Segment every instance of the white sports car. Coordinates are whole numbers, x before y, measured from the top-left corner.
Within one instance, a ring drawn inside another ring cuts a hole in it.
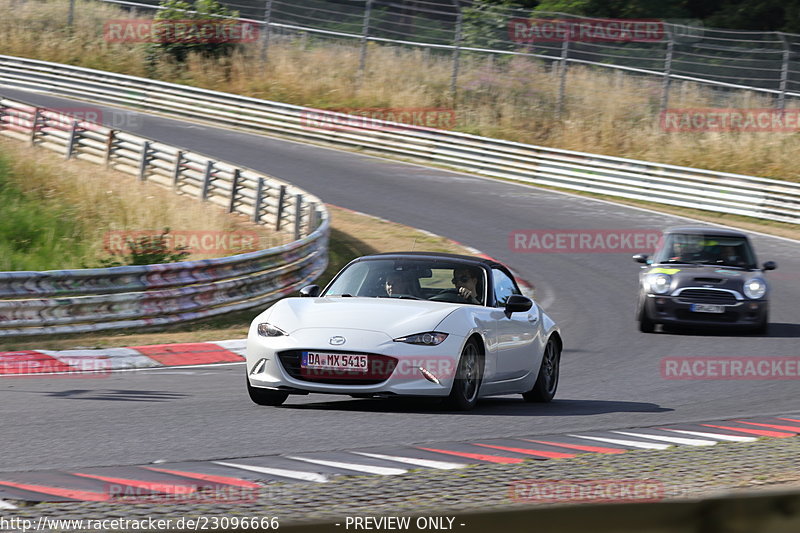
[[[361,257],[349,263],[322,292],[315,284],[302,289],[299,297],[282,299],[254,319],[249,330],[246,361],[248,394],[256,404],[280,406],[290,394],[329,393],[360,397],[421,396],[445,398],[452,409],[467,410],[475,406],[479,397],[521,393],[527,401],[548,402],[554,397],[558,383],[562,337],[553,320],[533,301],[522,294],[511,272],[503,265],[492,260],[451,254],[416,252],[401,252]]]

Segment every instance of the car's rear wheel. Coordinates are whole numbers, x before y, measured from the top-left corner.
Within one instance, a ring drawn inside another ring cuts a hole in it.
[[[249,378],[246,377],[247,389],[250,399],[255,403],[259,405],[272,406],[279,406],[289,397],[287,392],[278,391],[254,387],[250,383]]]
[[[483,360],[479,345],[473,340],[469,340],[463,349],[459,361],[454,382],[450,394],[445,402],[448,407],[458,410],[471,410],[477,403],[481,383],[483,375]]]
[[[551,337],[546,345],[536,382],[531,390],[522,394],[525,400],[531,402],[550,402],[555,396],[558,384],[560,369],[560,361],[561,349],[557,341]]]

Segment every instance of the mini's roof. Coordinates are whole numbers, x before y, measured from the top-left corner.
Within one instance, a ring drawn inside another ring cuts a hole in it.
[[[747,238],[746,234],[740,231],[723,228],[713,227],[691,226],[677,226],[668,228],[663,232],[666,234],[673,234],[678,233],[694,235],[711,235],[733,237],[740,237]]]

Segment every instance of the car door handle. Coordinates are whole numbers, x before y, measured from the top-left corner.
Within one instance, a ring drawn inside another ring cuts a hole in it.
[[[532,323],[536,323],[537,322],[539,317],[538,316],[528,315],[528,321]]]

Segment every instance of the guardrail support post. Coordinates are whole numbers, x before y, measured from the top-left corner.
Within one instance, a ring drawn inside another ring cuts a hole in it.
[[[180,176],[182,168],[183,160],[183,151],[179,150],[176,154],[172,177],[173,189],[177,189],[179,185]]]
[[[450,89],[452,97],[455,98],[457,89],[457,81],[459,72],[460,54],[460,50],[462,42],[463,13],[460,7],[458,0],[453,0],[454,5],[457,13],[454,42],[454,47],[452,61],[452,68]]]
[[[283,213],[285,208],[285,201],[287,189],[285,185],[281,185],[279,190],[279,194],[277,206],[276,220],[276,224],[275,228],[277,232],[281,229]]]
[[[207,201],[209,195],[209,191],[213,174],[213,170],[214,164],[212,160],[208,160],[205,171],[202,189],[201,197],[203,201]]]
[[[269,44],[270,34],[271,29],[270,26],[271,22],[272,8],[273,0],[266,0],[264,21],[263,26],[263,31],[261,53],[261,60],[264,61],[267,59],[267,52]]]
[[[65,160],[71,160],[76,140],[78,136],[78,121],[73,119],[67,143],[65,151]]]
[[[358,75],[360,81],[363,77],[365,72],[367,51],[368,40],[370,21],[373,0],[366,0],[365,10],[364,15],[362,33],[360,54]]]
[[[1,131],[5,123],[3,119],[6,113],[6,109],[8,109],[2,103],[3,97],[4,96],[0,95],[0,129]]]
[[[143,144],[141,158],[139,168],[138,176],[141,182],[146,180],[146,173],[149,155],[150,147],[150,142],[146,140]]]
[[[231,190],[231,194],[229,203],[228,212],[230,213],[234,212],[236,205],[236,201],[239,184],[241,176],[241,172],[240,169],[235,169],[233,173],[233,178]]]
[[[110,167],[115,143],[116,134],[116,130],[110,130],[106,142],[105,165],[106,169]]]
[[[255,224],[260,222],[263,199],[265,180],[264,178],[259,178],[257,188],[254,208],[253,221]]]
[[[295,194],[295,205],[294,228],[294,239],[296,240],[300,239],[301,234],[302,216],[303,198],[302,194]]]
[[[671,81],[671,70],[674,48],[674,40],[671,29],[668,24],[664,24],[664,29],[668,39],[665,62],[660,109],[662,115],[666,112],[669,102],[669,93]]]
[[[781,75],[779,87],[780,94],[777,102],[777,106],[782,112],[785,108],[785,100],[789,74],[789,66],[791,50],[787,36],[781,32],[777,32],[783,43],[784,49],[782,57],[782,62]]]
[[[35,145],[36,140],[36,136],[39,129],[38,125],[40,120],[40,108],[36,107],[35,110],[32,121],[32,127],[30,137],[30,143],[32,146]]]
[[[313,203],[309,203],[309,219],[308,236],[315,231],[319,223],[319,215],[316,202],[311,202]]]

